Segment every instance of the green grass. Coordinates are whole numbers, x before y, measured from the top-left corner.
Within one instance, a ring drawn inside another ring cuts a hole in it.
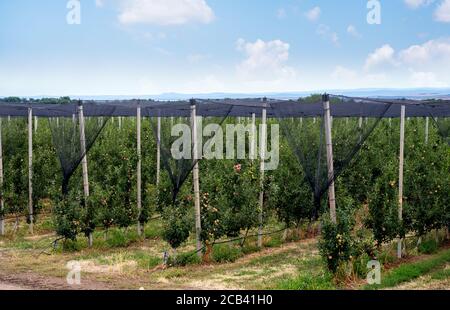
[[[333,277],[329,274],[325,273],[318,275],[312,275],[302,274],[294,278],[290,279],[283,280],[277,284],[276,289],[281,290],[332,290],[337,289],[333,283]]]
[[[173,266],[179,266],[196,265],[201,263],[201,259],[197,254],[197,253],[190,251],[192,252],[184,253],[180,253],[175,256],[171,256],[168,261],[168,265]]]
[[[444,280],[450,278],[450,269],[442,269],[444,270],[439,270],[431,274],[431,279],[436,280]]]
[[[243,256],[241,249],[232,245],[224,244],[220,244],[213,247],[212,258],[215,262],[220,263],[233,262],[235,261],[242,256]]]
[[[270,248],[278,247],[282,245],[283,243],[282,236],[280,235],[274,235],[270,237],[263,243],[264,248],[265,247]]]
[[[144,230],[144,234],[145,238],[151,239],[160,238],[161,234],[162,236],[163,228],[163,222],[160,220],[150,220],[146,225]]]
[[[378,289],[394,287],[400,284],[413,280],[438,268],[444,265],[450,261],[450,250],[444,250],[428,259],[421,261],[413,263],[405,264],[387,273],[382,279],[381,284],[377,285],[366,285],[363,289]]]
[[[437,252],[439,246],[435,239],[428,239],[430,240],[426,240],[421,243],[418,248],[419,252],[425,254],[433,254]]]
[[[143,269],[147,269],[148,270],[153,268],[163,263],[162,258],[153,256],[143,251],[136,251],[138,252],[131,253],[129,254],[129,258],[137,262],[139,267]]]

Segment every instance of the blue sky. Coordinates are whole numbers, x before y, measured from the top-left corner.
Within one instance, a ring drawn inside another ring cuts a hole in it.
[[[367,3],[378,1],[352,0],[339,1],[315,0],[80,0],[81,24],[68,24],[67,15],[73,11],[66,6],[75,0],[63,0],[0,0],[0,95],[38,96],[43,95],[139,95],[169,92],[198,93],[221,92],[259,92],[388,87],[402,88],[425,87],[450,87],[450,0],[379,0],[381,11],[381,24],[369,24]]]

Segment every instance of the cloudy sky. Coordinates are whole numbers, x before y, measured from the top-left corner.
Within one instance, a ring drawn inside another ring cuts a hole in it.
[[[16,0],[12,1],[0,0],[0,96],[13,95],[28,96],[43,95],[139,95],[172,92],[190,93],[300,91],[323,89],[344,89],[390,87],[401,88],[424,87],[450,87],[450,0],[381,0],[381,24],[369,24],[367,3],[378,1],[352,0],[339,1],[317,0],[81,0],[80,24],[68,24],[67,19],[74,21],[71,9],[74,0]]]

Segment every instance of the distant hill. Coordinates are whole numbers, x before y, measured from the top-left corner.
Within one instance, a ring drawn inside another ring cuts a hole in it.
[[[244,98],[260,98],[264,97],[276,99],[296,99],[314,94],[323,93],[327,92],[331,94],[358,97],[387,98],[429,99],[450,99],[450,88],[427,88],[405,89],[381,89],[364,89],[342,90],[321,90],[309,91],[287,92],[248,93],[215,93],[193,94],[171,93],[165,93],[157,95],[148,95],[130,96],[132,95],[116,96],[107,95],[99,96],[70,96],[72,99],[97,100],[132,99],[174,100],[184,100],[194,98],[203,99]],[[37,99],[52,97],[60,97],[44,95],[42,96],[35,96],[29,97]],[[27,98],[27,96],[20,96]]]

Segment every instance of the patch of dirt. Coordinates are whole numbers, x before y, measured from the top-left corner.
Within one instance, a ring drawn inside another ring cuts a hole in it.
[[[188,289],[207,290],[211,289],[216,290],[239,290],[246,289],[244,283],[259,282],[281,277],[285,275],[294,275],[297,271],[297,267],[290,264],[284,264],[265,270],[264,268],[253,266],[246,266],[257,258],[280,254],[298,249],[301,251],[302,246],[307,246],[316,242],[316,239],[308,239],[297,242],[290,243],[274,248],[267,248],[259,252],[252,253],[241,258],[232,263],[218,265],[216,264],[207,264],[188,267],[190,271],[174,279],[163,277],[157,277],[158,284],[165,286],[169,286],[173,289],[178,287],[184,289]],[[205,271],[209,274],[207,280],[204,276]],[[222,270],[216,270],[220,266]]]
[[[34,241],[39,240],[50,237],[55,237],[56,239],[56,234],[52,233],[48,233],[50,234],[45,234],[29,236],[24,237],[24,240],[30,241]]]
[[[26,256],[29,261],[21,259],[19,253],[23,253],[23,249],[18,252],[5,250],[0,250],[0,260],[13,261],[20,260],[22,264],[0,264],[0,289],[62,290],[89,290],[124,289],[143,286],[147,289],[182,289],[186,290],[201,289],[222,289],[229,290],[246,288],[246,283],[251,285],[261,281],[269,281],[273,278],[294,274],[297,270],[290,264],[282,264],[273,270],[267,266],[259,268],[252,265],[252,261],[262,257],[293,252],[311,251],[309,245],[314,244],[315,239],[308,239],[298,242],[290,243],[274,248],[267,248],[261,251],[244,256],[233,263],[225,264],[209,264],[186,267],[180,276],[170,277],[170,273],[165,277],[165,271],[159,270],[140,272],[136,261],[130,259],[126,256],[116,255],[106,256],[107,263],[93,259],[86,259],[77,261],[81,268],[81,286],[68,285],[65,277],[64,262],[62,257],[55,261],[56,257],[46,258],[38,264],[33,264],[37,261],[31,256]],[[66,262],[75,257],[63,257]],[[39,269],[42,264],[46,263],[47,267]],[[58,268],[52,268],[58,264]]]
[[[389,272],[389,271],[399,267],[404,264],[408,264],[418,262],[430,258],[432,255],[421,254],[416,256],[406,256],[401,259],[397,259],[394,263],[388,263],[384,264],[384,268],[383,273]],[[355,277],[349,280],[345,284],[346,289],[359,289],[367,284],[366,280]],[[443,251],[449,249],[450,249],[450,242],[446,242],[440,249],[439,251]],[[408,285],[409,282],[392,289],[397,289],[403,290],[414,289],[412,288],[400,288],[404,285]],[[415,289],[425,289],[423,290],[430,289],[430,290],[437,289],[441,288],[427,288],[424,283],[422,283],[423,287],[421,288],[419,287]],[[448,289],[450,289],[450,280],[448,280],[447,285]],[[433,282],[443,282],[441,281],[433,280]],[[449,267],[446,265],[446,269]],[[440,284],[435,284],[438,286]]]
[[[101,290],[114,289],[114,287],[98,282],[81,278],[81,285],[68,285],[66,279],[55,277],[38,275],[31,272],[8,274],[5,270],[0,270],[0,289],[9,289],[32,290]]]
[[[429,276],[423,276],[417,279],[389,289],[390,290],[450,290],[450,278],[445,279],[441,280],[435,280],[433,279]]]
[[[27,290],[24,288],[19,286],[7,284],[7,283],[0,282],[0,291],[12,291]]]
[[[93,273],[117,274],[121,274],[128,270],[135,270],[137,266],[137,262],[129,260],[130,261],[125,261],[113,264],[114,265],[101,265],[97,264],[92,260],[80,260],[82,261],[77,261],[80,265],[82,272]]]

